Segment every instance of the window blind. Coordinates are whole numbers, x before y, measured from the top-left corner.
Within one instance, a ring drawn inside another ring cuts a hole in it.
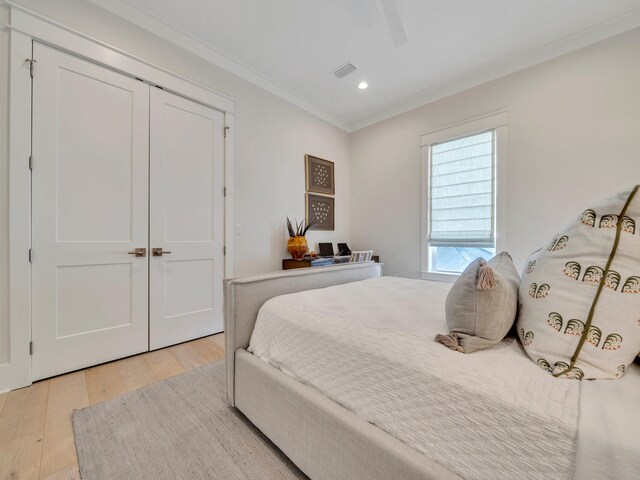
[[[493,247],[495,243],[494,217],[495,213],[494,169],[495,161],[495,129],[486,132],[431,145],[429,187],[429,246]]]

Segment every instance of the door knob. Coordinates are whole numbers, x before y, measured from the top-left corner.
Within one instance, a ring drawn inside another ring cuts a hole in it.
[[[132,251],[128,252],[128,254],[133,255],[134,255],[137,257],[146,257],[146,248],[136,248]]]
[[[161,248],[152,248],[152,255],[155,256],[162,256],[165,254],[170,254],[173,252],[169,251],[164,251],[163,248],[159,247]]]

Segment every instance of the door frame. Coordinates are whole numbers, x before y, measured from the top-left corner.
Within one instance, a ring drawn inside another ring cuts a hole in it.
[[[234,152],[233,127],[235,103],[234,99],[126,52],[13,4],[3,6],[9,9],[9,127],[9,363],[0,364],[0,393],[32,384],[31,357],[31,265],[29,258],[31,243],[31,174],[30,166],[31,144],[31,90],[30,63],[33,41],[39,42],[124,74],[144,81],[224,113],[225,118],[224,175],[225,194],[224,203],[224,232],[225,246],[224,277],[233,277],[234,260],[233,235],[233,160]],[[33,63],[34,75],[37,75],[37,63]],[[37,159],[33,159],[33,168],[37,168]]]

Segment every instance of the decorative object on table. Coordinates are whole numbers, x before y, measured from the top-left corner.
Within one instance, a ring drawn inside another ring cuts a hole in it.
[[[319,193],[327,195],[335,195],[335,184],[334,163],[330,161],[309,155],[305,155],[306,189],[309,192]]]
[[[354,263],[367,262],[371,261],[372,256],[373,254],[373,250],[368,250],[366,251],[351,251],[350,262]]]
[[[282,260],[282,270],[286,270],[304,268],[308,268],[327,265],[338,266],[351,264],[350,260],[350,256],[342,256],[344,257],[335,256],[331,258],[313,257],[307,255],[301,260],[296,260],[289,258]],[[372,261],[379,263],[379,257],[375,255],[371,257]],[[322,260],[325,262],[317,262],[317,260]]]
[[[337,256],[333,257],[334,264],[343,264],[350,263],[351,261],[351,257],[350,255],[348,256]]]
[[[517,331],[526,352],[535,363],[556,377],[575,379],[612,379],[622,377],[640,350],[640,238],[640,185],[622,192],[585,210],[545,246],[532,254],[523,273],[519,294],[520,313],[517,322]]]
[[[333,231],[335,228],[335,198],[308,193],[306,195],[306,214],[307,218],[312,218],[318,221],[312,225],[312,230],[320,230]]]
[[[311,267],[325,266],[329,266],[334,264],[333,258],[319,258],[311,260]]]
[[[287,270],[305,268],[311,268],[311,259],[305,257],[301,260],[295,260],[291,258],[282,259],[282,270]]]
[[[334,259],[332,258],[320,258],[322,257],[312,258],[307,256],[302,259],[303,260],[285,259],[282,260],[282,269],[285,270],[295,269],[316,267],[323,266],[331,266],[335,264]]]
[[[331,243],[318,243],[321,258],[322,257],[333,257],[334,255],[333,244]]]
[[[303,220],[300,224],[296,221],[295,229],[293,226],[289,218],[287,216],[287,227],[290,238],[287,245],[288,251],[294,260],[302,260],[308,251],[308,244],[305,236],[307,231],[317,222],[316,218],[310,221]]]
[[[341,256],[349,256],[351,255],[351,251],[348,246],[347,243],[339,243],[337,244],[338,248],[338,255]]]

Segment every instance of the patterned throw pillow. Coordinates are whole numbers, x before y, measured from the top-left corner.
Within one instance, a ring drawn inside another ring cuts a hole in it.
[[[637,186],[584,211],[579,218],[544,247],[529,258],[520,286],[517,331],[524,348],[533,361],[557,377],[581,379],[620,378],[640,351],[640,194]]]

